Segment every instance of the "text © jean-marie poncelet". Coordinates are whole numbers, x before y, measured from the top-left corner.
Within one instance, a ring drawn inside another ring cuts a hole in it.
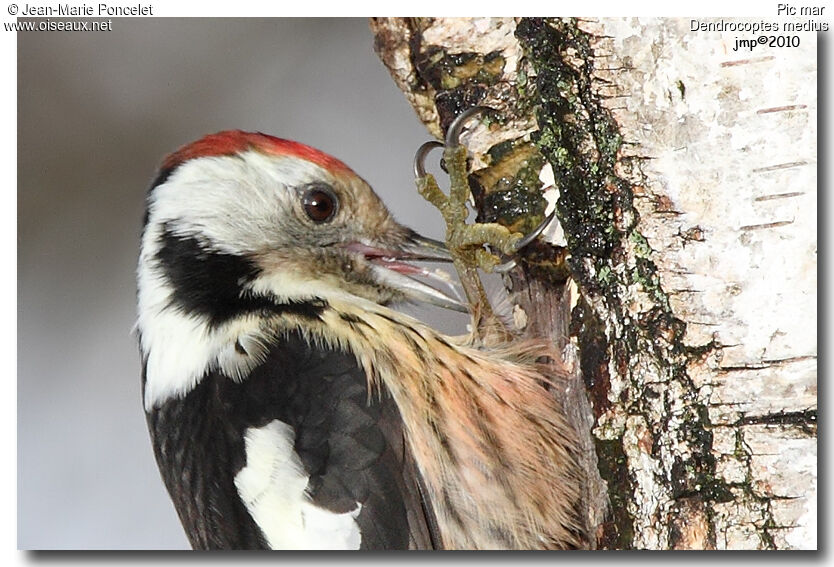
[[[59,3],[54,5],[39,5],[25,4],[22,10],[16,15],[20,17],[42,17],[46,16],[55,17],[117,17],[140,16],[153,16],[153,6],[149,4],[119,5],[113,5],[105,3],[93,4],[79,4]]]

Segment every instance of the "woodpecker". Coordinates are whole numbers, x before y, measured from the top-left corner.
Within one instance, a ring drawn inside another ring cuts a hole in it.
[[[138,269],[138,334],[142,360],[142,393],[147,422],[158,467],[192,547],[199,549],[556,549],[581,546],[581,532],[576,510],[580,490],[572,434],[548,385],[558,379],[538,362],[551,353],[545,344],[446,336],[389,306],[403,301],[422,301],[465,312],[465,304],[416,278],[443,281],[435,272],[413,265],[414,260],[448,261],[452,258],[443,245],[398,224],[368,184],[342,162],[309,146],[259,133],[226,130],[186,145],[165,159],[148,194]]]

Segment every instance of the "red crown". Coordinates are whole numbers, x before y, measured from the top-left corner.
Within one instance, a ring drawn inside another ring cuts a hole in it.
[[[321,151],[301,143],[279,138],[261,133],[254,133],[237,130],[230,130],[211,134],[184,146],[168,156],[162,164],[162,170],[171,170],[183,163],[194,158],[233,155],[249,149],[254,149],[268,154],[292,156],[307,160],[334,172],[351,172],[350,168],[339,160]]]

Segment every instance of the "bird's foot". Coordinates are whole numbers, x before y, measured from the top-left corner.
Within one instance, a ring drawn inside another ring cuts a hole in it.
[[[477,319],[494,319],[477,270],[504,272],[512,268],[516,262],[510,258],[537,237],[551,220],[552,216],[530,234],[514,233],[498,223],[480,223],[468,224],[470,191],[466,148],[460,144],[460,136],[464,123],[472,117],[490,109],[484,107],[474,107],[461,114],[448,129],[445,146],[435,141],[425,143],[418,150],[415,157],[414,169],[418,191],[439,210],[446,224],[446,244],[452,257],[470,306],[470,310]],[[434,147],[444,147],[443,157],[450,180],[450,187],[448,195],[440,189],[433,175],[425,172],[424,161],[426,156]],[[502,258],[510,257],[509,261],[502,262]]]
[[[448,129],[445,146],[434,141],[421,145],[415,157],[415,176],[417,180],[418,191],[440,211],[447,225],[446,244],[453,256],[458,256],[472,266],[490,272],[501,263],[499,255],[513,255],[522,247],[518,245],[525,237],[519,233],[513,233],[498,223],[484,223],[466,224],[469,213],[467,205],[470,198],[466,148],[460,144],[459,138],[463,125],[468,119],[489,109],[485,107],[474,107],[461,114]],[[436,147],[444,147],[443,157],[450,180],[450,188],[448,196],[441,191],[432,175],[425,172],[423,162],[429,151]]]

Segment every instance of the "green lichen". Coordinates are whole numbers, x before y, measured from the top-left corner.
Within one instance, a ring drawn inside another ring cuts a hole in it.
[[[686,325],[675,317],[659,277],[648,240],[636,229],[639,220],[630,183],[618,175],[616,168],[624,141],[617,124],[592,87],[594,70],[593,37],[579,28],[575,19],[521,19],[515,31],[534,74],[523,91],[534,101],[539,129],[532,139],[553,168],[555,181],[560,193],[556,211],[567,238],[571,273],[588,297],[593,297],[598,310],[604,309],[606,317],[618,318],[618,339],[607,344],[610,360],[619,376],[631,381],[632,395],[621,400],[626,412],[649,416],[659,399],[667,419],[675,413],[684,426],[672,429],[669,423],[649,423],[660,463],[665,460],[660,453],[679,443],[686,444],[690,458],[676,458],[667,473],[672,476],[672,498],[700,498],[707,501],[725,501],[731,497],[728,487],[716,476],[708,414],[686,372],[686,364],[693,352],[683,342]],[[611,501],[630,493],[609,462],[622,448],[617,441],[598,444],[597,456],[604,462],[599,472],[608,483]],[[639,359],[656,368],[665,381],[679,384],[679,388],[660,388],[645,396],[649,388],[633,373]],[[651,301],[635,314],[629,309],[624,295],[637,286]],[[631,530],[631,520],[613,505],[617,535]],[[580,350],[605,344],[586,332],[579,335]],[[686,391],[687,400],[672,399],[670,391]],[[607,533],[603,536],[624,545],[627,540]],[[594,394],[595,406],[608,398],[599,392]],[[588,371],[601,373],[602,364],[597,363]],[[630,258],[630,269],[622,269],[625,259]],[[585,377],[586,382],[600,383],[596,377]]]
[[[635,266],[630,273],[631,281],[638,283],[663,310],[664,314],[669,315],[665,319],[665,324],[672,326],[678,324],[677,320],[671,317],[671,307],[667,294],[663,291],[657,271],[656,265],[646,257],[641,256],[640,252],[636,252],[637,258],[635,262]],[[638,237],[645,242],[645,239],[641,236]],[[634,231],[632,235],[639,234]]]
[[[513,186],[508,189],[498,191],[485,195],[482,207],[484,222],[496,222],[507,227],[514,232],[526,233],[535,228],[536,224],[542,220],[542,212],[544,208],[541,197],[530,193],[525,185],[521,184]]]
[[[645,258],[650,257],[652,250],[645,237],[637,231],[635,230],[630,233],[629,238],[634,245],[634,251],[637,256]]]
[[[609,265],[602,265],[598,271],[597,278],[600,284],[608,286],[613,280],[612,272]]]
[[[577,265],[586,257],[609,257],[614,249],[620,245],[625,227],[616,227],[613,221],[624,208],[631,209],[631,194],[625,182],[617,178],[612,169],[622,141],[615,123],[608,113],[594,101],[590,81],[591,61],[590,36],[581,32],[572,20],[523,19],[515,31],[536,73],[536,95],[539,99],[537,115],[540,131],[534,135],[534,141],[553,166],[556,183],[560,190],[558,213],[572,253],[574,271],[581,272]],[[564,50],[569,47],[587,60],[582,68],[575,68],[565,60]]]

